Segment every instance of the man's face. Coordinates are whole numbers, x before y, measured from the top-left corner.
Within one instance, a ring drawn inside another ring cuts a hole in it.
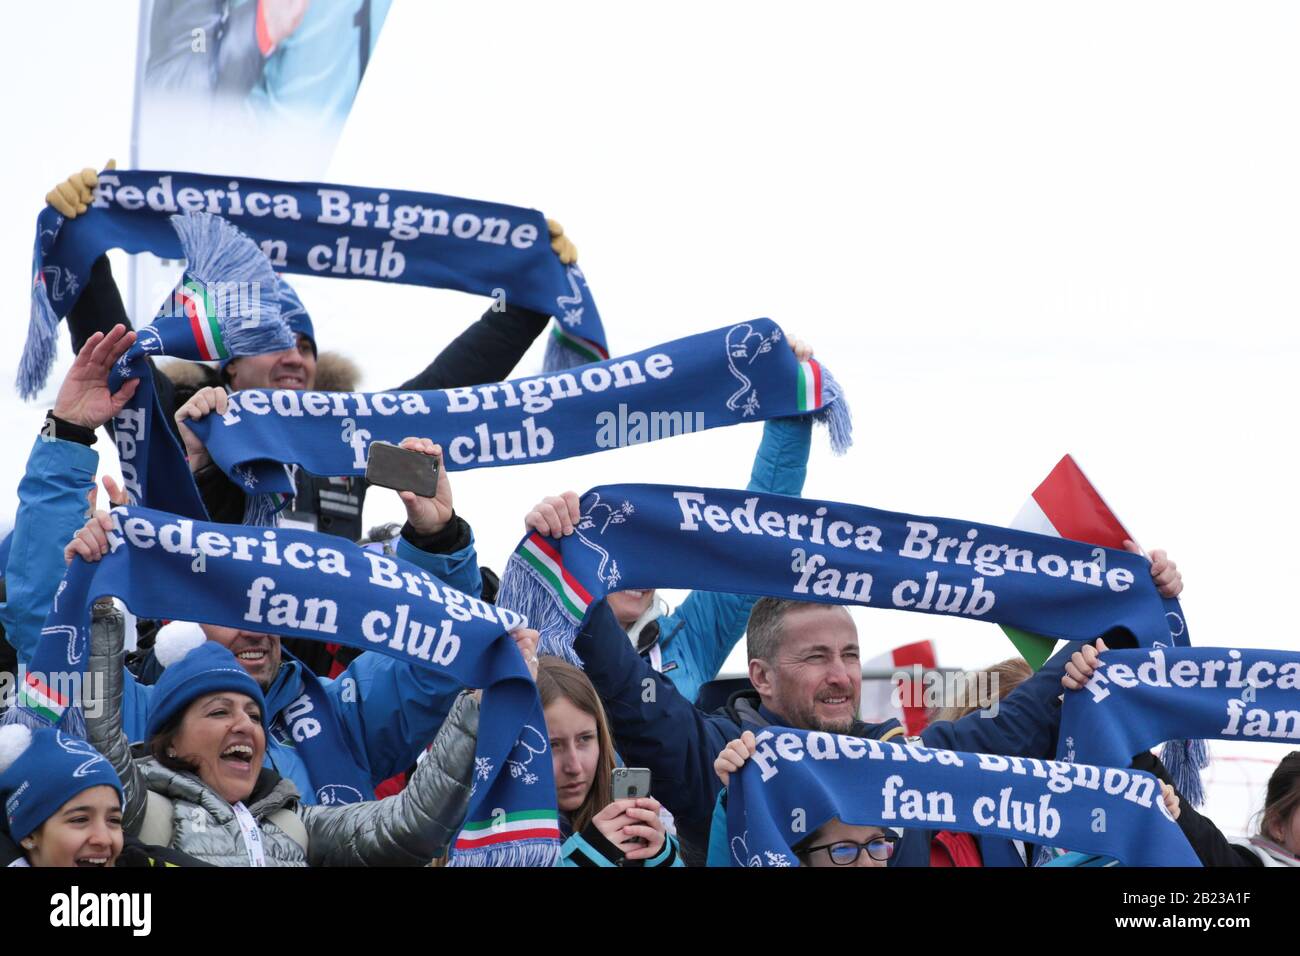
[[[282,656],[281,640],[278,636],[201,623],[201,628],[207,638],[229,649],[235,656],[239,663],[264,690],[268,690],[280,668]]]
[[[750,677],[764,705],[795,728],[841,733],[849,731],[858,712],[861,686],[861,668],[856,628],[849,613],[841,606],[811,606],[788,610],[782,618],[782,639],[772,661],[751,660]]]
[[[256,388],[306,390],[314,388],[317,362],[311,342],[306,336],[299,334],[297,338],[297,347],[282,351],[238,358],[227,365],[227,372],[233,390]]]

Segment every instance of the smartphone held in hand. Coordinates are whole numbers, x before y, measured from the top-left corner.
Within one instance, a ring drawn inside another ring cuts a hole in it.
[[[612,799],[616,800],[630,798],[646,797],[650,796],[651,773],[649,769],[645,768],[615,767],[612,773]]]
[[[387,442],[375,441],[369,445],[366,473],[366,479],[371,484],[399,491],[409,491],[421,497],[432,498],[437,492],[439,462],[436,458],[417,451],[412,451]]]

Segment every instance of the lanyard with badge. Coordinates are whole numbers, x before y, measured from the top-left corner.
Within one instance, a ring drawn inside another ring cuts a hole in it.
[[[231,806],[241,829],[249,859],[249,865],[253,867],[266,867],[262,835],[260,828],[253,816],[242,802],[236,802]]]

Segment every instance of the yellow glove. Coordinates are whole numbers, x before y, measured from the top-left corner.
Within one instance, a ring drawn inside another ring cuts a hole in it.
[[[64,181],[57,184],[45,197],[47,203],[69,220],[87,211],[98,183],[97,172],[93,169],[87,168],[70,176]],[[116,168],[115,160],[109,159],[104,169],[111,170]]]
[[[577,248],[569,238],[565,236],[561,224],[554,220],[548,218],[546,222],[550,233],[552,249],[559,258],[562,264],[567,266],[577,262],[578,254]]]

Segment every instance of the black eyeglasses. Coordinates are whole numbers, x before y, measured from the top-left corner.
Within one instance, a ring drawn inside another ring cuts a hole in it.
[[[804,856],[820,850],[826,850],[832,863],[845,866],[855,864],[864,850],[870,858],[879,862],[887,862],[892,856],[899,839],[898,834],[886,833],[861,844],[850,841],[842,841],[810,847],[802,851]]]

